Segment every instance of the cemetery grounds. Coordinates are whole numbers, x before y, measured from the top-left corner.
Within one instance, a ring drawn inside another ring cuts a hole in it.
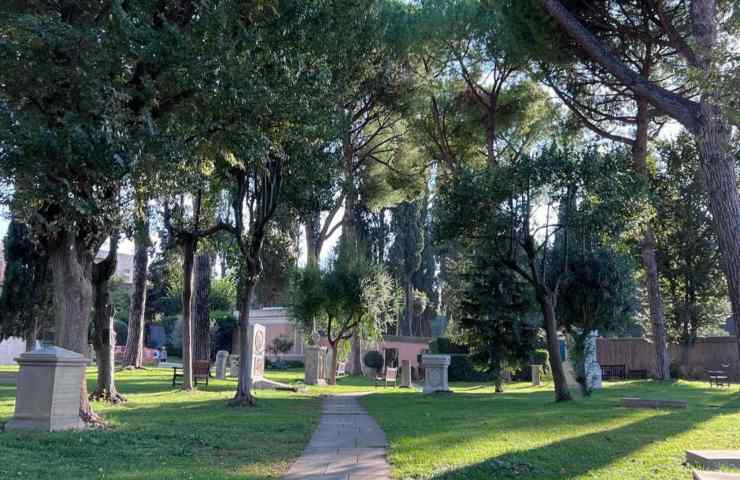
[[[523,383],[509,384],[504,394],[494,394],[493,386],[452,382],[453,394],[424,395],[410,390],[373,387],[369,379],[345,376],[335,387],[311,387],[304,393],[258,391],[258,407],[238,410],[225,405],[234,392],[234,380],[211,380],[208,390],[186,393],[171,387],[171,370],[120,371],[117,378],[120,390],[128,395],[129,402],[120,406],[94,405],[110,424],[107,429],[82,432],[0,433],[0,479],[136,479],[153,478],[162,480],[279,479],[301,453],[320,417],[322,395],[355,391],[376,392],[360,400],[387,433],[394,478],[403,479],[651,479],[690,479],[692,469],[684,463],[684,450],[736,448],[740,445],[740,398],[737,385],[727,389],[710,389],[706,383],[680,381],[667,384],[645,381],[606,383],[604,390],[595,392],[590,398],[562,404],[553,403],[550,384],[535,388]],[[619,399],[626,396],[688,400],[687,410],[627,409],[619,406]],[[15,387],[0,385],[0,423],[12,417]],[[291,384],[302,381],[302,370],[267,372],[266,377]],[[87,369],[90,386],[94,383],[94,369]]]

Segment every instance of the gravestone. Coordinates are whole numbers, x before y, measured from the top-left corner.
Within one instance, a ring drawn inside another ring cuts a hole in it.
[[[448,379],[448,368],[452,358],[448,355],[428,354],[422,355],[422,362],[425,372],[425,382],[423,392],[426,394],[438,392],[449,392]]]
[[[592,389],[599,389],[603,388],[602,383],[602,371],[597,359],[597,345],[598,331],[594,330],[589,334],[584,347],[584,368],[587,388]]]
[[[230,354],[228,358],[229,364],[229,375],[232,377],[239,377],[240,355]]]
[[[702,466],[707,469],[718,470],[724,467],[740,468],[740,450],[690,450],[686,452],[686,462],[690,464]]]
[[[265,359],[266,331],[263,325],[254,323],[249,326],[249,340],[250,338],[249,350],[251,353],[251,374],[252,382],[256,382],[264,378]]]
[[[541,377],[542,365],[538,364],[532,364],[531,367],[532,386],[540,386],[541,384]]]
[[[305,368],[304,379],[304,383],[308,385],[326,385],[326,374],[325,361],[327,354],[327,348],[321,346],[314,345],[308,346],[304,349],[304,362]]]
[[[401,360],[401,382],[400,387],[405,388],[409,388],[412,386],[410,360]]]
[[[81,381],[89,359],[78,353],[54,346],[50,346],[21,354],[16,360],[20,367],[18,379],[14,417],[5,426],[5,430],[58,431],[84,428],[84,424],[79,416],[81,393]]]
[[[230,352],[222,350],[217,352],[216,357],[215,364],[216,374],[216,378],[222,380],[226,378],[226,372],[229,353]]]

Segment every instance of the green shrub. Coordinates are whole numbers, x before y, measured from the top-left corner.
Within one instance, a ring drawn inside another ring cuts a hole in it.
[[[433,341],[430,345],[430,349],[432,353],[437,354],[465,354],[469,353],[469,348],[464,345],[459,345],[452,342],[449,338],[443,337],[439,337]]]
[[[381,353],[373,350],[374,351],[368,351],[364,356],[363,361],[366,366],[373,369],[378,370],[382,369],[384,361]]]
[[[448,371],[448,377],[449,381],[475,381],[478,377],[477,373],[468,354],[451,354],[451,362]]]
[[[533,352],[532,357],[532,364],[536,364],[548,366],[549,364],[549,352],[544,349],[538,349]]]

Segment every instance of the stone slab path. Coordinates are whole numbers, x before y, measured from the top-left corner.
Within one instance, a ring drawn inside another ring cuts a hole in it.
[[[322,417],[319,424],[303,454],[291,468],[283,480],[390,480],[390,467],[386,458],[387,441],[385,435],[376,422],[359,403],[357,399],[361,394],[331,396],[324,400]]]

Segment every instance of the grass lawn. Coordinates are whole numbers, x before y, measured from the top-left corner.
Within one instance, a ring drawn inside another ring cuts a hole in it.
[[[626,480],[655,479],[678,480],[691,478],[691,469],[683,465],[685,449],[740,448],[740,396],[736,385],[726,390],[709,389],[706,383],[680,381],[671,385],[645,381],[606,383],[604,389],[583,400],[559,404],[553,403],[551,386],[534,388],[524,384],[509,385],[505,394],[494,394],[492,387],[458,384],[453,386],[454,394],[428,396],[398,389],[389,389],[382,394],[365,397],[361,400],[386,432],[390,443],[390,457],[395,479],[492,479],[525,478],[529,480],[560,479],[613,479]],[[618,400],[626,396],[689,400],[689,409],[671,411],[635,410],[619,407]]]
[[[178,480],[257,479],[278,479],[302,452],[320,416],[320,391],[311,389],[306,393],[259,391],[257,408],[238,409],[227,407],[225,402],[233,395],[235,380],[212,380],[207,391],[186,393],[171,387],[171,370],[153,369],[146,371],[128,371],[117,374],[119,389],[128,396],[129,402],[122,406],[107,406],[96,402],[95,407],[111,424],[110,429],[84,432],[34,433],[0,433],[0,479],[174,479]],[[0,385],[0,423],[7,421],[13,414],[16,387]],[[302,378],[302,371],[290,371],[268,376],[277,380],[297,381]],[[95,370],[88,370],[89,388],[94,385]]]

